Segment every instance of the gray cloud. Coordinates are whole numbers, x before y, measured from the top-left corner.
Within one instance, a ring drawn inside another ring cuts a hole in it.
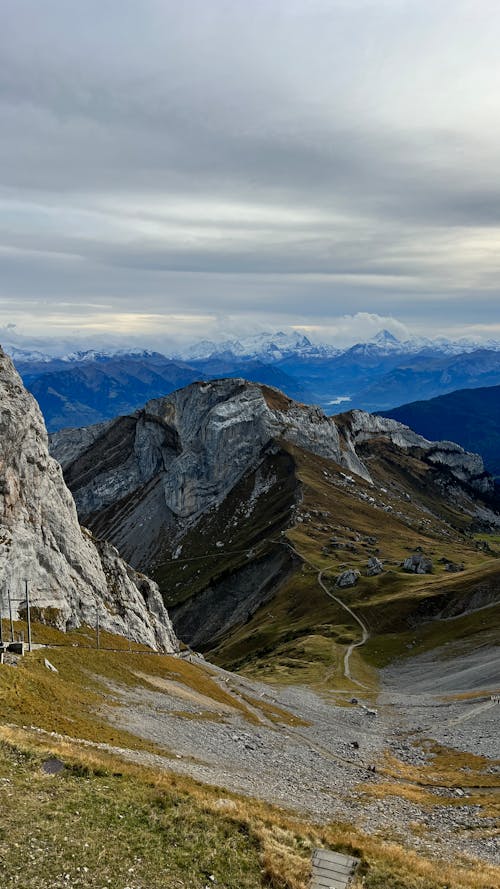
[[[348,311],[391,313],[422,329],[453,311],[453,323],[469,324],[471,297],[485,327],[496,322],[499,272],[500,190],[496,184],[500,129],[495,83],[500,75],[497,41],[500,8],[491,0],[406,3],[399,0],[216,0],[212,2],[159,0],[68,3],[64,0],[5,0],[0,38],[0,110],[3,137],[0,143],[0,319],[51,327],[77,315],[112,329],[115,320],[129,315],[132,334],[137,300],[154,316],[205,312],[293,324],[295,319],[339,318]]]

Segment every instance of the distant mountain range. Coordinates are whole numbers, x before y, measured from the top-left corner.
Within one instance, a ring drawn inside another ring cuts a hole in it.
[[[487,468],[496,478],[500,478],[500,386],[461,390],[425,401],[416,401],[383,413],[387,416],[407,425],[420,434],[429,439],[437,438],[450,440],[459,443],[467,450],[480,453]]]
[[[37,397],[50,432],[66,426],[88,425],[133,411],[149,399],[163,396],[194,381],[221,378],[242,378],[277,387],[296,400],[321,406],[327,413],[334,414],[350,408],[385,412],[411,400],[435,397],[458,389],[500,385],[500,343],[495,341],[481,344],[470,340],[412,338],[402,341],[384,329],[370,341],[339,350],[327,344],[313,343],[302,333],[268,333],[220,343],[205,341],[170,356],[146,350],[77,351],[54,357],[41,352],[7,347],[27,387]]]
[[[279,332],[258,334],[247,338],[228,340],[218,343],[211,341],[202,341],[179,352],[172,356],[188,361],[205,359],[228,355],[279,362],[289,357],[328,358],[339,356],[353,349],[388,355],[416,354],[425,351],[437,354],[450,355],[474,351],[480,347],[500,352],[500,342],[492,340],[480,343],[476,340],[464,338],[455,341],[442,337],[434,339],[422,337],[414,337],[401,341],[389,331],[381,330],[371,341],[357,344],[347,349],[339,349],[327,344],[311,342],[307,336],[296,331],[289,333]]]
[[[131,406],[138,407],[146,399],[161,396],[193,381],[198,375],[193,369],[154,353],[112,356],[94,355],[90,357],[86,355],[71,359],[56,359],[46,363],[15,361],[25,384],[38,401],[49,431],[68,426],[81,426],[98,422],[128,412]]]

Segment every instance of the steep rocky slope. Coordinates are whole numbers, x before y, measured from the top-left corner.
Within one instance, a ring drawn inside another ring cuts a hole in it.
[[[486,466],[493,475],[500,479],[500,385],[482,388],[460,390],[425,401],[419,400],[386,412],[386,416],[407,424],[424,435],[429,435],[432,429],[436,435],[456,440],[465,448],[479,452],[483,458]]]
[[[164,605],[156,584],[124,563],[113,546],[95,539],[79,525],[74,501],[64,482],[60,465],[49,456],[47,435],[40,411],[34,399],[25,389],[9,358],[0,349],[0,588],[3,592],[2,611],[6,611],[6,590],[10,590],[16,613],[23,609],[24,582],[29,581],[32,605],[38,618],[48,620],[63,629],[86,624],[93,626],[98,612],[102,628],[171,652],[176,646],[176,640]]]
[[[464,546],[477,553],[470,535],[472,527],[499,521],[492,509],[493,483],[480,458],[449,442],[430,442],[400,424],[355,411],[332,419],[320,410],[295,403],[277,390],[239,380],[221,380],[194,385],[148,403],[143,410],[92,429],[61,431],[52,437],[52,451],[60,460],[83,521],[97,533],[110,539],[134,566],[153,572],[169,606],[179,635],[196,646],[212,647],[254,625],[257,614],[283,596],[289,604],[300,594],[304,557],[311,546],[323,559],[323,549],[336,566],[366,573],[361,557],[379,556],[398,566],[416,546],[434,551],[436,537],[447,545],[442,564],[459,560]],[[317,526],[324,529],[303,546],[299,534]],[[382,579],[370,578],[372,586],[392,581],[385,564]],[[324,595],[316,616],[321,623],[328,608]],[[287,616],[279,620],[284,634],[290,631]],[[377,543],[381,528],[385,530],[383,550]]]

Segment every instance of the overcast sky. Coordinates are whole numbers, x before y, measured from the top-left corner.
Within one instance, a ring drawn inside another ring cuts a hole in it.
[[[0,7],[0,325],[15,324],[19,333],[67,337],[78,331],[89,337],[124,335],[132,339],[209,337],[294,326],[324,340],[360,339],[385,326],[397,332],[500,336],[500,2],[493,0],[99,0],[2,0]]]

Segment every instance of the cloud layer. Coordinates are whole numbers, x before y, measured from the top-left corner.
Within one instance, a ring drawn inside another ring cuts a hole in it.
[[[493,330],[499,324],[500,198],[497,169],[500,146],[500,116],[498,107],[500,6],[489,0],[419,0],[184,0],[113,0],[76,4],[61,0],[4,0],[0,36],[0,110],[3,136],[0,145],[0,321],[17,323],[28,332],[116,332],[147,337],[159,331],[183,337],[204,328],[302,325],[334,332],[344,316],[396,316],[415,331],[458,333]]]

